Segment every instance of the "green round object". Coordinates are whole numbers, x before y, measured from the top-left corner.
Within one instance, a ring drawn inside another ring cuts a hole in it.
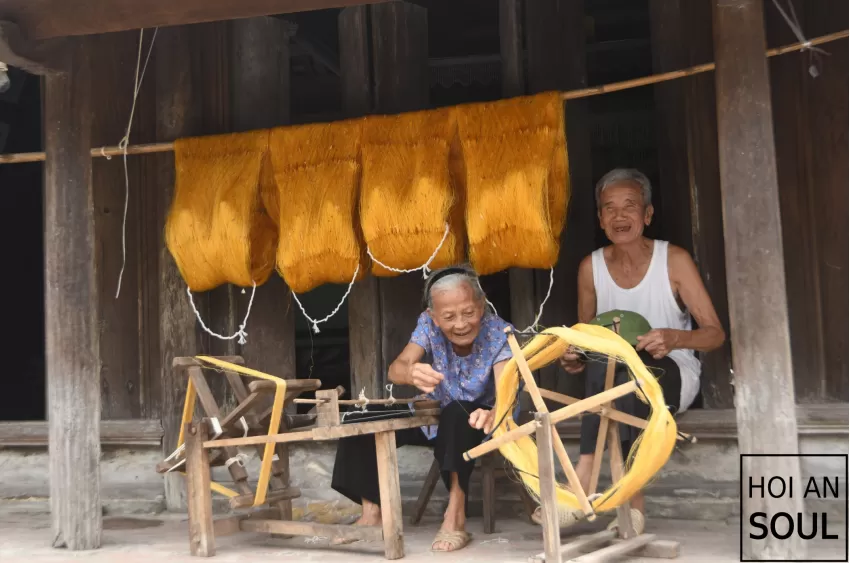
[[[652,330],[651,326],[643,316],[635,312],[619,310],[613,310],[597,316],[588,324],[606,327],[614,331],[615,318],[619,320],[619,335],[633,346],[638,344],[637,337],[643,335]]]

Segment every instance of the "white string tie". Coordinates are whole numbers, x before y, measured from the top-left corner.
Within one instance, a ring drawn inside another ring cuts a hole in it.
[[[389,398],[388,396],[389,403],[387,404],[391,405],[394,405],[396,401],[393,395],[393,385],[394,384],[390,383],[385,386],[385,388],[389,393]]]
[[[291,292],[292,297],[294,298],[305,318],[310,322],[313,332],[317,334],[320,333],[319,324],[327,322],[330,319],[338,312],[347,298],[351,291],[359,272],[359,264],[358,264],[346,291],[337,306],[333,310],[333,311],[324,318],[319,320],[315,320],[308,315],[306,311],[295,292]]]
[[[229,336],[220,335],[208,328],[202,319],[193,299],[192,291],[187,285],[187,293],[193,311],[203,330],[212,336],[222,340],[229,340],[238,339],[238,344],[243,345],[247,343],[247,333],[245,330],[252,307],[256,290],[256,283],[252,281],[253,288],[247,310],[244,318],[237,331],[233,334]]]
[[[243,438],[247,437],[249,432],[249,427],[246,420],[244,416],[240,417],[239,421],[243,428]]]
[[[800,52],[808,51],[810,57],[809,74],[814,78],[818,77],[820,72],[817,66],[817,55],[822,54],[829,55],[829,53],[817,47],[813,46],[811,41],[806,39],[803,33],[801,25],[797,16],[792,2],[788,1],[788,6],[790,15],[783,9],[777,0],[773,0],[773,3],[801,45]]]
[[[371,252],[367,244],[367,253],[371,260],[387,270],[397,273],[411,273],[422,270],[423,274],[423,278],[427,279],[427,277],[430,272],[430,265],[436,257],[443,245],[449,233],[450,229],[449,224],[446,223],[443,235],[438,245],[432,254],[422,266],[411,269],[398,269],[387,265],[377,259]]]
[[[537,333],[537,328],[543,313],[545,305],[549,298],[550,298],[554,283],[554,266],[550,270],[548,291],[541,303],[539,307],[538,312],[532,324],[521,332],[524,333]]]
[[[362,411],[365,411],[370,401],[366,396],[365,391],[365,385],[361,390],[357,400],[363,402],[359,405]]]
[[[122,226],[122,265],[119,274],[115,298],[119,298],[126,264],[126,228],[129,200],[129,178],[127,162],[127,149],[129,145],[133,119],[138,96],[159,28],[155,27],[153,34],[143,66],[141,64],[144,30],[140,30],[136,69],[135,70],[134,85],[131,108],[124,137],[119,141],[118,146],[122,151],[125,186],[125,196]],[[105,153],[102,147],[101,152],[107,159],[112,160]]]
[[[239,466],[244,468],[249,460],[249,456],[246,454],[241,452],[236,455],[226,460],[225,464],[225,468],[229,470],[230,466],[235,463]]]

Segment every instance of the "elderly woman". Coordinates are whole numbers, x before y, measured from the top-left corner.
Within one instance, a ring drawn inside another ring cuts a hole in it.
[[[599,223],[612,244],[597,250],[583,260],[578,271],[579,322],[586,323],[607,312],[616,310],[636,312],[647,320],[652,330],[636,337],[636,348],[643,362],[657,377],[669,409],[675,414],[685,411],[699,394],[701,365],[694,351],[708,352],[719,348],[725,340],[725,334],[696,266],[687,252],[664,241],[647,239],[642,234],[653,218],[650,182],[644,174],[632,169],[615,169],[604,176],[595,187]],[[575,350],[569,350],[561,359],[561,366],[570,374],[584,374],[587,397],[604,390],[605,362],[590,362]],[[600,418],[596,415],[582,417],[580,439],[580,455],[576,471],[585,490],[589,487]],[[631,395],[615,402],[619,408],[642,418],[649,417],[648,407]],[[639,534],[644,528],[644,498],[639,492],[631,501],[633,522]],[[624,451],[627,455],[637,436],[636,429],[620,425]],[[581,512],[560,514],[561,525],[570,525],[581,518]],[[615,383],[626,382],[628,375],[622,365],[616,375]],[[691,315],[700,328],[692,328]]]
[[[452,267],[432,272],[425,285],[424,302],[426,309],[420,316],[409,343],[389,368],[389,380],[395,385],[413,385],[441,404],[439,426],[396,431],[396,445],[426,445],[434,448],[434,455],[440,466],[443,480],[449,492],[449,501],[442,526],[432,545],[433,551],[455,551],[466,546],[471,538],[465,530],[466,498],[474,462],[463,461],[463,453],[479,444],[492,427],[495,382],[511,355],[504,330],[509,324],[487,310],[486,299],[475,272],[468,267]],[[370,435],[339,440],[332,482],[332,488],[362,506],[362,514],[356,525],[381,525],[381,515],[374,439]],[[425,363],[426,355],[430,357],[430,363]]]

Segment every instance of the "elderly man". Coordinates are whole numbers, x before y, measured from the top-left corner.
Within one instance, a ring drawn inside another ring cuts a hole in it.
[[[599,315],[616,310],[637,313],[646,319],[653,329],[636,337],[636,349],[645,365],[655,374],[663,390],[667,406],[674,414],[685,411],[699,394],[701,365],[694,351],[708,352],[719,348],[725,340],[725,334],[696,266],[687,252],[664,241],[647,239],[642,233],[653,217],[650,182],[644,174],[632,169],[615,169],[604,176],[595,187],[599,222],[611,244],[597,250],[583,260],[578,271],[579,301],[578,308],[579,322],[588,323]],[[602,362],[586,362],[586,357],[574,350],[569,350],[561,359],[561,366],[570,374],[584,374],[587,397],[604,390],[606,364]],[[576,471],[585,490],[589,487],[600,417],[594,415],[581,418],[580,455]],[[649,417],[648,407],[632,395],[616,402],[619,408],[642,418]],[[644,499],[641,493],[631,499],[633,522],[639,534],[644,528]],[[621,424],[624,453],[628,453],[639,431]],[[568,526],[583,517],[578,511],[560,515],[561,525]],[[617,372],[616,383],[625,382],[628,376],[623,365]],[[692,328],[691,315],[700,328]]]
[[[414,385],[432,399],[439,400],[442,409],[439,426],[396,431],[396,445],[425,445],[433,447],[435,457],[440,464],[443,480],[449,491],[449,501],[442,526],[432,545],[434,551],[455,551],[466,546],[471,538],[465,530],[466,497],[474,462],[463,461],[463,453],[479,444],[492,427],[495,382],[511,355],[504,330],[509,324],[487,310],[486,299],[475,272],[468,267],[452,267],[433,272],[426,281],[423,302],[427,309],[420,316],[409,343],[389,368],[389,380],[396,385]],[[362,506],[362,514],[356,525],[381,525],[381,518],[374,438],[370,435],[339,440],[332,482],[332,488]],[[427,353],[431,363],[422,362]]]

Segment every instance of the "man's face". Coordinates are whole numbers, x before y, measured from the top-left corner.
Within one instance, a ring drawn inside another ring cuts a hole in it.
[[[632,242],[642,236],[644,228],[650,224],[653,212],[652,205],[644,205],[641,187],[631,182],[619,182],[611,185],[604,189],[600,198],[599,217],[601,226],[609,240],[615,244],[620,244]]]
[[[432,308],[428,310],[431,318],[451,343],[457,347],[470,347],[478,335],[484,311],[483,302],[475,300],[473,289],[469,284],[463,283],[451,289],[437,290],[432,293]]]

